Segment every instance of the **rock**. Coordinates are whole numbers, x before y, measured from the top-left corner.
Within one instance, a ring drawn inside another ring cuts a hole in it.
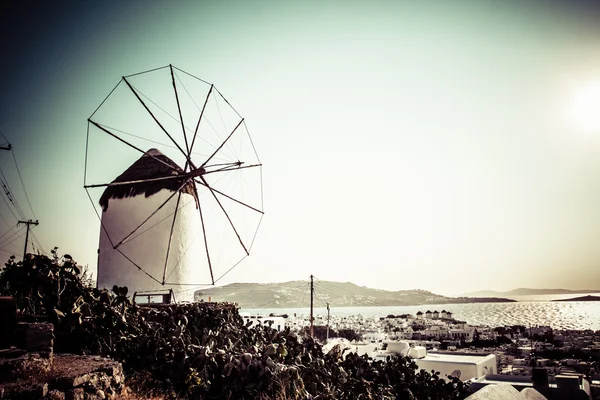
[[[85,398],[85,392],[83,388],[77,388],[69,390],[66,393],[66,400],[84,400]]]
[[[48,384],[46,383],[41,384],[33,383],[29,383],[25,384],[21,383],[12,383],[3,386],[0,390],[0,398],[4,399],[19,400],[38,400],[44,397],[48,394]]]
[[[113,394],[121,392],[124,380],[122,364],[108,358],[63,354],[55,355],[52,369],[49,369],[50,360],[42,358],[36,353],[30,353],[14,358],[0,359],[0,399],[33,399],[58,400],[104,400],[108,398],[114,398]],[[48,393],[48,385],[53,390]],[[38,382],[47,382],[40,385]]]
[[[14,348],[16,347],[12,347],[9,349],[0,349],[0,358],[15,358],[23,355],[27,353],[25,350]]]
[[[79,387],[83,387],[89,392],[94,393],[98,390],[104,390],[111,386],[118,386],[124,379],[123,372],[121,364],[113,360],[106,358],[98,357],[62,354],[55,356],[53,370],[57,389],[67,390]]]
[[[96,373],[87,374],[89,378],[86,384],[86,388],[89,391],[104,390],[111,386],[113,378],[109,377],[106,373],[102,372],[94,372]]]
[[[123,375],[122,364],[113,362],[113,364],[100,368],[99,367],[99,371],[104,372],[109,376],[119,376]],[[99,360],[107,360],[105,359],[99,358],[101,359]]]
[[[19,377],[26,377],[44,373],[48,371],[50,364],[47,359],[41,358],[39,354],[34,353],[30,353],[14,358],[4,359],[0,359],[0,382],[10,382],[15,380]]]
[[[90,374],[83,374],[81,375],[69,376],[63,377],[57,380],[57,386],[64,389],[75,388],[79,387],[86,383],[90,380]]]
[[[46,400],[65,400],[66,396],[65,393],[55,389],[56,390],[53,390],[49,391],[46,397]]]
[[[94,393],[86,392],[84,395],[85,400],[101,400],[104,398],[100,397],[97,393]]]

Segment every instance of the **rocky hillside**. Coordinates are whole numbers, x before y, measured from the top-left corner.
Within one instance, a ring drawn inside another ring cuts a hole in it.
[[[512,300],[502,298],[448,297],[421,290],[388,291],[364,287],[348,282],[319,281],[314,284],[317,301],[317,306],[323,306],[327,301],[332,307],[361,306],[402,306],[436,304],[449,304],[479,302],[511,302]],[[308,281],[289,281],[291,282],[261,284],[257,283],[235,283],[220,287],[202,289],[195,293],[195,300],[235,302],[244,308],[277,308],[281,307],[292,308],[308,307],[310,299],[310,287]]]

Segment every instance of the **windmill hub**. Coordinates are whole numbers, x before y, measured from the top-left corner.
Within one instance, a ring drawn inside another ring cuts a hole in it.
[[[206,172],[205,168],[204,167],[200,167],[198,168],[189,172],[192,177],[196,177],[204,175]]]

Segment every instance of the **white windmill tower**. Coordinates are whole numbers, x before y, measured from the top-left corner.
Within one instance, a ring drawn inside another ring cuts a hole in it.
[[[84,185],[101,221],[100,243],[98,258],[98,287],[128,286],[130,293],[170,288],[178,301],[192,300],[194,289],[204,285],[213,285],[248,255],[262,218],[262,168],[244,121],[215,87],[171,65],[123,78],[88,120],[88,128]],[[95,190],[103,190],[99,199],[91,194]]]

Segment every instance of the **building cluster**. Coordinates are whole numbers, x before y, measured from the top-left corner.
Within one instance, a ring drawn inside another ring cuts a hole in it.
[[[566,375],[582,376],[591,379],[600,379],[600,362],[587,361],[588,356],[600,359],[600,331],[554,330],[547,326],[526,327],[522,326],[493,327],[469,324],[463,321],[455,320],[451,312],[445,310],[441,312],[433,311],[419,312],[415,315],[407,314],[378,317],[357,315],[344,317],[332,316],[316,316],[313,321],[315,326],[327,326],[332,330],[353,330],[358,340],[346,343],[349,349],[362,354],[368,354],[376,359],[384,359],[392,354],[400,354],[412,357],[420,368],[441,371],[443,376],[452,376],[479,383],[473,387],[481,388],[487,384],[513,382],[515,387],[531,386],[532,375],[537,371],[543,370],[546,377],[540,390],[546,391],[574,383]],[[289,327],[292,331],[305,332],[310,325],[310,317],[305,315],[292,315],[285,318],[263,317],[262,320],[277,322],[275,328]],[[570,357],[558,360],[542,356],[552,351],[568,353]],[[579,379],[579,387],[584,394],[585,379]],[[488,347],[475,347],[482,343],[490,343]],[[254,317],[259,324],[261,318]],[[573,352],[577,353],[578,358],[573,356]],[[549,381],[548,387],[543,386]]]
[[[585,351],[588,351],[594,354],[600,354],[600,331],[584,330],[557,330],[553,332],[553,338],[564,350],[581,349]]]
[[[424,313],[420,311],[414,316],[410,314],[398,315],[399,316],[389,315],[384,318],[380,318],[380,325],[387,338],[395,340],[407,339],[412,340],[437,340],[448,339],[456,342],[465,341],[471,341],[475,333],[475,328],[462,321],[454,320],[451,312],[443,310],[440,314],[437,310],[432,312],[428,310]]]

